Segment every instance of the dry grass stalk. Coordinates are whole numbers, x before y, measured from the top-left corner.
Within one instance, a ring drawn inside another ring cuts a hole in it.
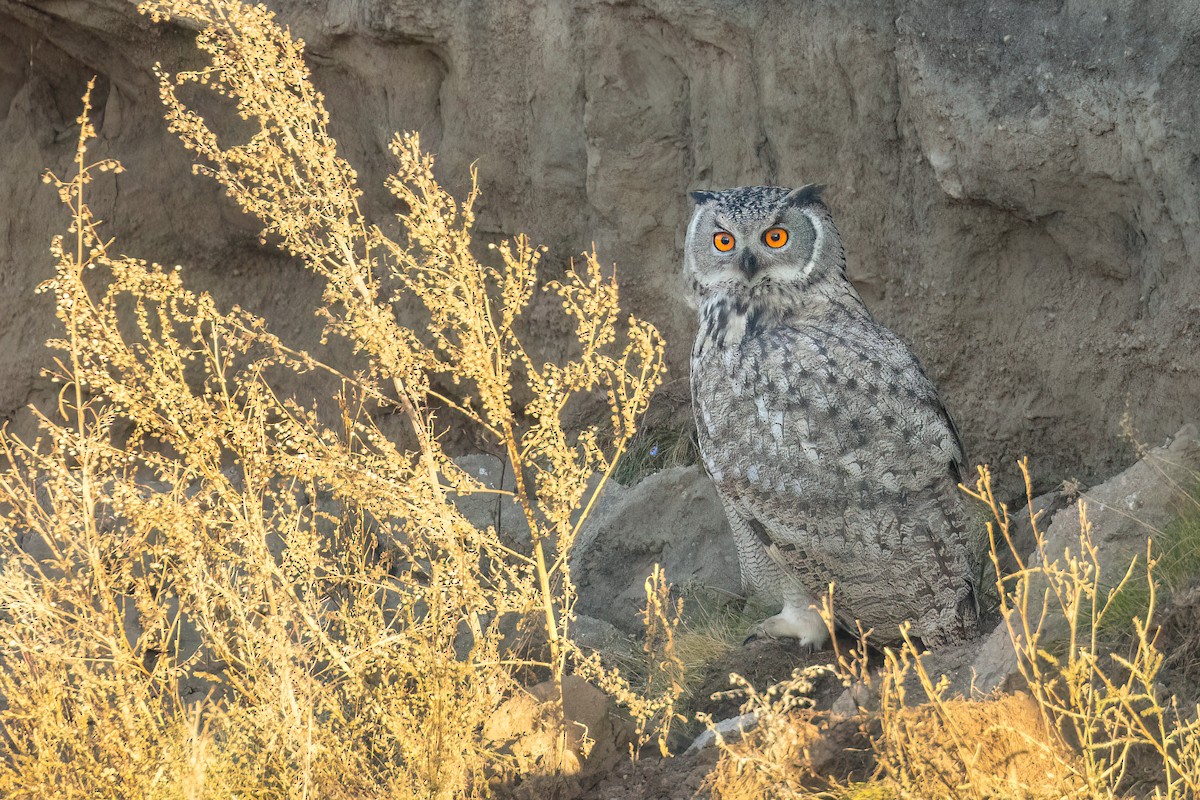
[[[574,600],[566,556],[598,489],[588,478],[611,472],[662,374],[662,341],[648,322],[619,316],[617,290],[593,253],[546,290],[556,293],[579,338],[575,356],[562,363],[540,363],[518,338],[518,320],[536,290],[539,250],[523,237],[498,245],[496,266],[478,262],[472,252],[474,189],[461,204],[439,186],[414,134],[392,142],[399,167],[387,184],[403,205],[404,242],[388,238],[359,211],[356,177],[327,133],[323,100],[308,79],[301,46],[261,8],[215,0],[142,5],[157,20],[180,16],[197,23],[206,68],[159,78],[170,127],[239,206],[262,220],[264,234],[324,279],[326,334],[349,338],[363,360],[350,374],[285,345],[256,316],[186,289],[180,270],[115,254],[84,198],[87,184],[119,164],[86,160],[93,132],[85,99],[73,177],[47,175],[72,213],[71,236],[55,239],[56,273],[41,289],[54,293],[64,331],[52,376],[63,388],[57,413],[39,417],[42,434],[34,443],[0,436],[0,539],[7,559],[0,580],[0,731],[0,793],[14,797],[192,797],[221,796],[454,798],[480,795],[512,765],[480,743],[482,722],[517,686],[518,669],[600,677],[567,636]],[[447,458],[436,440],[434,405],[490,433],[515,466],[518,498],[534,534],[528,552],[516,552],[491,529],[476,530],[446,497],[485,489]],[[277,396],[271,381],[280,371],[323,372],[340,380],[338,426],[323,423],[317,408]],[[228,145],[180,95],[182,86],[230,101],[255,132],[244,144]],[[573,398],[598,391],[609,399],[609,427],[569,433],[562,418]],[[531,660],[505,645],[504,620],[541,618],[549,653]],[[637,714],[669,724],[675,681],[647,700],[616,673],[604,681],[623,690]],[[670,665],[670,617],[661,575],[651,590],[649,621]],[[418,297],[429,312],[425,337],[402,326],[391,309],[402,292]],[[409,421],[408,446],[385,437],[371,413],[394,407]],[[433,377],[462,390],[454,398],[433,391]],[[127,420],[129,436],[113,434]]]
[[[1018,572],[1001,580],[1001,609],[1018,654],[1021,673],[1051,726],[1062,738],[1063,744],[1078,750],[1081,765],[1079,776],[1089,797],[1120,796],[1135,754],[1142,774],[1152,765],[1155,798],[1179,798],[1200,796],[1200,706],[1181,709],[1175,697],[1167,696],[1158,680],[1164,657],[1157,645],[1157,630],[1151,625],[1157,601],[1156,561],[1150,541],[1141,567],[1135,559],[1118,579],[1102,574],[1100,557],[1092,540],[1086,502],[1079,501],[1080,537],[1078,546],[1060,554],[1047,552],[1044,536],[1033,518],[1037,544],[1037,563],[1027,564],[1018,558]],[[994,515],[989,527],[994,552],[1001,541],[1010,547],[1008,510],[993,497],[988,470],[982,469],[972,496],[984,502]],[[1146,615],[1112,620],[1120,608],[1114,602],[1134,578],[1145,583],[1147,595]],[[1128,631],[1130,642],[1127,655],[1102,647],[1099,630],[1117,627]],[[1044,631],[1053,629],[1062,646],[1041,644]],[[1026,460],[1019,464],[1029,495],[1031,488]]]
[[[836,796],[837,786],[830,785],[818,792],[813,787],[828,783],[809,768],[809,747],[820,740],[824,731],[816,725],[798,720],[794,712],[811,707],[810,695],[815,679],[833,667],[815,666],[794,672],[793,677],[759,692],[739,675],[730,675],[736,694],[745,698],[742,708],[743,715],[748,715],[745,732],[735,741],[728,741],[714,728],[722,755],[709,779],[714,797],[720,800],[737,800],[753,798],[791,798]]]
[[[978,699],[952,698],[948,680],[928,672],[919,646],[905,635],[903,646],[884,650],[884,664],[875,674],[867,669],[865,641],[851,654],[837,654],[839,672],[848,686],[861,686],[878,700],[878,709],[865,718],[879,770],[866,784],[828,783],[818,791],[806,777],[806,753],[799,732],[813,727],[785,714],[802,704],[803,681],[782,684],[764,696],[751,692],[744,710],[757,713],[760,727],[738,743],[724,743],[714,775],[714,794],[721,799],[843,797],[967,798],[1128,798],[1136,762],[1138,795],[1171,800],[1200,796],[1200,708],[1182,708],[1157,681],[1164,660],[1151,625],[1156,597],[1155,559],[1132,563],[1117,579],[1102,574],[1084,503],[1080,502],[1081,530],[1078,546],[1063,553],[1049,553],[1037,519],[1032,519],[1038,547],[1036,563],[1026,563],[1017,552],[1018,571],[998,578],[1001,607],[1030,694]],[[999,576],[999,550],[1012,548],[1008,510],[992,493],[990,472],[982,467],[975,487],[965,490],[989,509],[992,558]],[[1148,607],[1144,617],[1111,619],[1121,613],[1114,600],[1135,576],[1147,583]],[[1128,632],[1128,653],[1107,649],[1096,632],[1107,622]],[[923,696],[919,704],[908,698],[908,687],[916,683]],[[1031,496],[1027,463],[1019,464]]]

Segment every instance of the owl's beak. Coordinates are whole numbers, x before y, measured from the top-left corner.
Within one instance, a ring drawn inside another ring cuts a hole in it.
[[[738,264],[739,270],[745,275],[747,279],[753,278],[758,268],[757,258],[751,250],[747,249],[742,252]]]

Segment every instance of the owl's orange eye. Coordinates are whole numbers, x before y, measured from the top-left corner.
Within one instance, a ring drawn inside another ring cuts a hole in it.
[[[788,240],[788,232],[783,228],[777,227],[769,230],[763,235],[763,240],[769,247],[776,248],[784,247]]]
[[[713,238],[714,245],[718,251],[725,252],[732,250],[735,244],[735,239],[733,235],[724,231],[718,231]]]

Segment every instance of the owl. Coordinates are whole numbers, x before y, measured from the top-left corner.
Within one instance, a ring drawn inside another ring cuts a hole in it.
[[[727,513],[736,542],[744,585],[782,600],[782,611],[756,626],[755,633],[798,639],[802,645],[819,646],[829,635],[815,605],[833,583],[833,607],[836,623],[853,631],[858,620],[877,643],[895,642],[904,621],[928,648],[965,641],[978,633],[977,585],[983,558],[982,534],[971,523],[959,483],[965,455],[956,428],[917,359],[895,334],[875,321],[845,273],[844,249],[818,185],[800,188],[751,187],[692,194],[696,207],[685,237],[684,273],[700,320],[691,360],[691,388],[701,454]]]

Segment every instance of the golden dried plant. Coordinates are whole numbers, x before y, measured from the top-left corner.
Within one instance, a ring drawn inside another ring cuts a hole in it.
[[[1078,500],[1079,539],[1062,553],[1050,552],[1036,516],[1030,513],[1036,542],[1036,557],[1027,563],[1012,542],[1007,508],[992,494],[990,472],[982,467],[975,488],[967,492],[988,507],[994,519],[988,524],[994,552],[1003,547],[1011,551],[1018,567],[1014,574],[1000,579],[1001,611],[1016,652],[1019,671],[1060,744],[1079,753],[1080,797],[1122,797],[1135,759],[1140,779],[1151,785],[1153,798],[1175,799],[1200,796],[1200,703],[1183,703],[1166,691],[1159,679],[1164,660],[1154,623],[1159,582],[1156,572],[1159,561],[1149,540],[1145,559],[1132,561],[1119,575],[1105,574],[1113,565],[1105,565],[1093,540],[1086,500]],[[1145,608],[1132,618],[1120,615],[1128,607],[1116,602],[1131,581],[1145,583]],[[1124,653],[1105,646],[1101,630],[1125,630],[1129,648]],[[1033,496],[1026,459],[1019,463],[1028,496]]]
[[[867,669],[865,633],[856,651],[837,655],[837,668],[848,688],[870,697],[861,724],[870,735],[875,774],[865,783],[847,783],[826,775],[813,782],[805,748],[829,730],[787,715],[804,703],[808,676],[800,675],[761,694],[748,689],[744,711],[755,714],[758,726],[739,741],[718,740],[722,751],[712,776],[713,796],[726,800],[761,798],[970,798],[987,799],[1148,797],[1175,800],[1200,796],[1200,705],[1182,703],[1159,682],[1164,658],[1153,624],[1157,591],[1156,557],[1134,562],[1118,576],[1104,574],[1083,500],[1079,503],[1080,539],[1063,553],[1050,553],[1037,516],[1030,512],[1037,557],[1028,562],[1012,541],[1008,509],[992,492],[990,470],[982,466],[975,486],[963,489],[987,509],[992,519],[987,523],[1004,625],[1014,649],[1016,667],[1029,693],[957,697],[945,676],[932,672],[919,645],[905,635],[901,647],[885,648],[879,669]],[[1114,602],[1134,579],[1146,583],[1145,615],[1121,617],[1123,606]],[[1127,652],[1108,647],[1097,631],[1125,630]],[[1012,574],[1002,574],[1000,553],[1010,553],[1018,567]],[[1026,460],[1019,463],[1029,500],[1033,497]]]
[[[676,681],[654,686],[649,697],[574,645],[569,635],[575,595],[567,564],[571,545],[659,382],[663,370],[661,337],[648,322],[620,316],[616,286],[592,251],[549,286],[578,337],[573,357],[545,364],[521,342],[518,322],[538,288],[539,249],[522,236],[496,246],[494,265],[478,260],[472,236],[476,188],[461,203],[440,187],[416,135],[397,136],[391,147],[398,167],[387,183],[402,209],[403,240],[391,239],[361,213],[356,175],[328,135],[323,99],[310,83],[302,49],[265,9],[222,0],[142,4],[154,19],[185,18],[198,26],[203,69],[158,76],[170,128],[238,206],[262,220],[264,241],[278,245],[323,279],[325,334],[350,340],[360,361],[352,370],[287,346],[256,315],[186,288],[182,269],[117,255],[85,200],[86,186],[118,163],[87,161],[90,100],[85,96],[73,177],[47,176],[72,214],[69,236],[54,239],[55,276],[39,288],[53,293],[63,330],[51,376],[62,387],[56,412],[38,415],[39,439],[0,438],[0,536],[6,559],[0,578],[0,793],[14,797],[229,797],[479,797],[514,768],[510,759],[482,743],[481,726],[528,674],[582,674],[623,694],[636,717],[669,725]],[[490,491],[446,457],[435,434],[438,415],[483,429],[508,456],[531,537],[526,549],[470,523],[452,502],[460,495]],[[282,372],[323,374],[337,381],[337,422],[272,388]],[[230,102],[255,133],[231,145],[180,95],[181,86]],[[572,401],[599,393],[608,399],[609,424],[571,431],[563,420]],[[648,620],[670,665],[665,581],[651,587]],[[546,651],[513,649],[512,620],[541,620]],[[423,333],[404,326],[394,311],[400,297],[417,297],[427,312]],[[387,437],[375,419],[393,409],[407,421],[405,442]]]

